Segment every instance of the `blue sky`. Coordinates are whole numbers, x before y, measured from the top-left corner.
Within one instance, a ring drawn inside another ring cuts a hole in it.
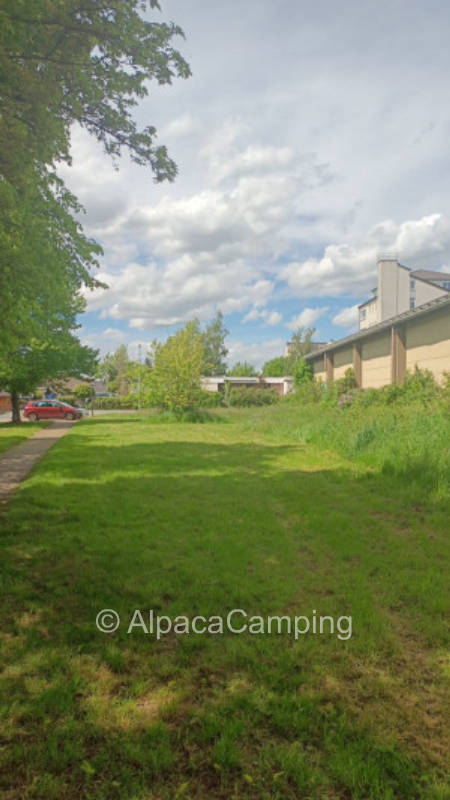
[[[412,267],[450,269],[450,107],[448,101],[450,66],[450,7],[444,2],[409,0],[345,0],[318,0],[313,4],[297,0],[231,0],[226,3],[206,3],[202,0],[162,0],[162,13],[152,12],[154,18],[179,23],[187,36],[178,46],[191,65],[193,76],[170,87],[149,86],[149,94],[135,110],[139,123],[157,126],[159,142],[166,144],[180,171],[175,184],[154,184],[151,173],[123,158],[117,172],[98,144],[76,127],[72,136],[73,167],[62,166],[60,172],[85,206],[84,227],[104,248],[100,275],[111,288],[88,294],[88,311],[82,318],[81,338],[105,353],[126,342],[132,356],[155,337],[162,339],[195,315],[206,323],[221,308],[229,331],[230,362],[246,358],[259,367],[265,359],[280,354],[295,325],[313,325],[319,340],[338,339],[355,329],[357,304],[367,298],[376,281],[376,256],[381,252],[395,253],[403,264]]]

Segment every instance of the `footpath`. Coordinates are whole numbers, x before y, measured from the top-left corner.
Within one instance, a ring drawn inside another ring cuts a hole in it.
[[[5,503],[11,494],[28,475],[34,466],[51,447],[62,437],[67,434],[74,422],[62,420],[51,423],[48,427],[40,430],[32,437],[6,451],[0,455],[0,505]]]

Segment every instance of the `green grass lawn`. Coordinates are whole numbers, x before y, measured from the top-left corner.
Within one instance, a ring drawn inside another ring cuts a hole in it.
[[[0,423],[0,454],[16,444],[19,444],[23,441],[36,433],[40,428],[44,427],[49,423],[35,423],[27,422],[20,425],[13,425],[9,423]]]
[[[444,772],[449,751],[448,660],[445,635],[446,591],[448,584],[448,509],[411,501],[398,476],[392,476],[297,440],[269,424],[279,410],[221,413],[221,421],[204,424],[164,424],[139,416],[87,420],[75,426],[47,455],[1,514],[1,665],[0,788],[7,799],[38,798],[117,800],[244,798],[332,798],[444,800],[450,796]],[[352,638],[340,639],[334,634],[291,636],[284,634],[165,635],[159,640],[138,628],[126,634],[134,609],[162,615],[225,615],[232,609],[244,609],[249,615],[352,615]],[[115,608],[123,623],[114,634],[101,634],[94,625],[98,611]]]

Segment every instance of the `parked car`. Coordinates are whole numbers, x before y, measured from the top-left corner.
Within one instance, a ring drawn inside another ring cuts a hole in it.
[[[26,405],[24,411],[24,416],[31,421],[46,419],[66,419],[70,420],[81,419],[83,415],[83,411],[68,404],[55,400],[30,400]]]

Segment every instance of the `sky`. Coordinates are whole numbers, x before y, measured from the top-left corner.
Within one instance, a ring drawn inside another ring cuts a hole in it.
[[[357,329],[357,305],[367,299],[376,283],[376,256],[389,253],[407,267],[450,270],[450,47],[450,4],[433,0],[314,0],[229,0],[225,3],[200,0],[161,0],[162,12],[152,11],[152,19],[179,23],[187,37],[175,43],[192,68],[193,76],[167,86],[149,85],[149,94],[136,107],[135,118],[141,126],[152,124],[180,170],[175,182],[155,184],[151,171],[122,158],[116,171],[99,144],[79,128],[72,129],[72,166],[61,165],[59,172],[84,205],[83,228],[105,248],[98,275],[110,288],[87,293],[88,310],[81,318],[80,339],[105,354],[126,343],[132,357],[156,337],[162,340],[195,316],[206,324],[220,308],[225,317],[230,364],[246,359],[259,368],[265,360],[283,353],[285,343],[297,326],[313,326],[318,342],[342,338]]]

